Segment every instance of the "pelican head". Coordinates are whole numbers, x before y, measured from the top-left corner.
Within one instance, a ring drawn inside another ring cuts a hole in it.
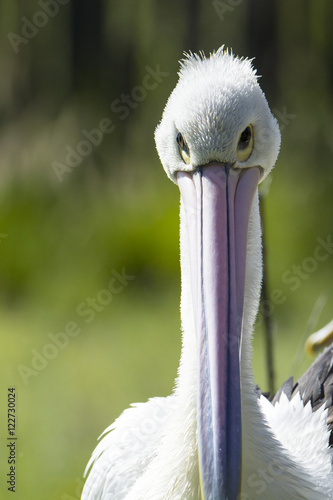
[[[193,339],[196,344],[198,453],[199,459],[201,494],[204,500],[226,499],[237,500],[240,491],[241,477],[242,426],[241,417],[241,354],[244,325],[244,296],[250,293],[246,288],[246,259],[249,248],[249,222],[259,182],[268,175],[276,160],[280,145],[280,134],[277,122],[271,113],[264,95],[258,84],[256,73],[249,60],[236,58],[222,47],[207,58],[203,55],[190,55],[182,61],[178,82],[167,103],[155,134],[156,145],[162,164],[169,178],[179,186],[181,194],[182,215],[187,241],[192,310]]]

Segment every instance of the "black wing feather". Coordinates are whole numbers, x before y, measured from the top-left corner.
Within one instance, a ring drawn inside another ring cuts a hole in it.
[[[322,352],[310,367],[300,378],[296,383],[293,383],[293,377],[289,378],[279,389],[271,401],[274,405],[280,398],[283,391],[290,400],[298,391],[305,406],[310,400],[313,411],[317,410],[324,404],[328,410],[327,423],[330,434],[329,444],[333,447],[333,344]]]

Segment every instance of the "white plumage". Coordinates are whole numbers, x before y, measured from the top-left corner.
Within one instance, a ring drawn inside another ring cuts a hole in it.
[[[196,209],[186,206],[182,190],[181,217],[181,255],[182,285],[181,308],[183,340],[180,364],[173,394],[166,398],[155,398],[127,409],[103,434],[87,466],[86,474],[91,467],[82,496],[82,500],[198,500],[204,498],[200,488],[207,491],[205,500],[263,499],[268,500],[314,500],[333,498],[332,452],[329,446],[329,432],[326,421],[328,411],[323,406],[313,413],[310,402],[304,405],[298,393],[289,400],[283,392],[275,406],[257,391],[253,379],[251,360],[251,341],[253,325],[258,308],[262,273],[261,238],[258,198],[256,193],[251,206],[247,237],[245,283],[240,353],[241,437],[241,479],[239,496],[221,493],[217,496],[205,477],[200,487],[198,449],[198,368],[197,329],[193,274],[193,262],[190,257],[192,239],[188,227],[192,216],[196,217]],[[280,145],[280,135],[277,123],[270,111],[250,61],[236,58],[222,48],[208,57],[191,55],[182,62],[179,81],[168,101],[155,136],[160,159],[169,177],[176,183],[180,183],[178,172],[190,172],[187,179],[197,179],[196,172],[207,164],[230,165],[237,173],[259,166],[263,179],[274,166]],[[237,152],[242,131],[251,124],[253,131],[253,148],[248,157],[240,162]],[[186,140],[186,150],[191,158],[189,163],[184,162],[176,138],[180,132]],[[224,492],[223,478],[218,491]]]

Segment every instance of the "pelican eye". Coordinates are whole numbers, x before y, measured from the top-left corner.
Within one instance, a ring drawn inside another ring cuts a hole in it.
[[[188,146],[181,133],[179,132],[176,137],[176,140],[178,144],[179,150],[181,156],[183,161],[187,164],[190,164],[190,152]]]
[[[238,143],[237,150],[237,157],[238,161],[243,162],[247,160],[250,156],[252,152],[253,148],[253,130],[252,125],[248,125],[243,131],[240,136]]]

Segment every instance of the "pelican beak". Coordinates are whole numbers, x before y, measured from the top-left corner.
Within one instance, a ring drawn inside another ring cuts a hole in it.
[[[198,446],[201,490],[202,500],[218,500],[222,499],[235,500],[239,498],[241,479],[241,408],[240,361],[248,224],[252,204],[260,178],[260,167],[234,170],[230,165],[210,164],[199,168],[193,173],[181,172],[177,173],[177,180],[181,193],[182,203],[185,209],[189,240],[192,298],[197,341],[198,373],[197,415],[198,427]]]
[[[305,350],[308,356],[312,356],[325,347],[329,346],[333,341],[333,320],[326,325],[322,328],[316,332],[309,336],[305,344]]]

